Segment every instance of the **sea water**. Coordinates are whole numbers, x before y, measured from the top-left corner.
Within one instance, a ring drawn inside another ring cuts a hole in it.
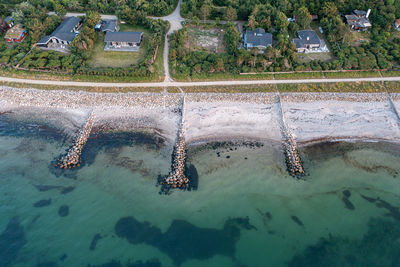
[[[198,178],[198,188],[191,191],[172,190],[169,195],[159,194],[160,188],[156,186],[158,176],[168,174],[171,162],[172,145],[160,137],[140,132],[102,132],[91,135],[83,153],[83,165],[79,168],[64,171],[54,168],[53,163],[71,143],[71,139],[63,135],[62,131],[43,124],[13,120],[2,115],[0,123],[0,266],[400,266],[400,146],[387,143],[321,143],[300,148],[307,174],[302,180],[287,175],[281,144],[251,141],[190,144],[187,161],[197,169],[191,174]]]

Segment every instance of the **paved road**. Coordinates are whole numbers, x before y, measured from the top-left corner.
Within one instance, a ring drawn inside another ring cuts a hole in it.
[[[183,0],[179,0],[178,4],[174,12],[167,16],[163,17],[153,17],[151,18],[166,20],[164,21],[169,21],[170,25],[170,28],[166,36],[165,41],[163,54],[163,58],[165,75],[165,82],[170,82],[174,80],[170,76],[168,60],[169,51],[169,47],[168,36],[175,31],[181,29],[182,27],[182,23],[185,19],[181,17],[180,12],[180,8],[182,1]]]
[[[288,84],[311,83],[323,83],[346,82],[371,82],[394,81],[400,81],[400,77],[366,78],[351,78],[329,79],[314,79],[292,80],[259,80],[227,81],[190,82],[182,82],[168,81],[160,82],[138,83],[113,83],[85,82],[63,81],[38,80],[1,77],[0,75],[0,81],[5,82],[20,83],[42,85],[65,86],[90,87],[161,87],[165,87],[206,86],[242,85],[252,85],[275,84]]]

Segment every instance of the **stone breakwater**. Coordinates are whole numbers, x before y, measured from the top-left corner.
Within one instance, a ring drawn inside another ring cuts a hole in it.
[[[185,163],[186,159],[187,147],[185,139],[185,129],[184,125],[185,121],[184,116],[185,118],[185,99],[184,97],[181,112],[181,120],[180,125],[178,130],[177,139],[173,150],[172,157],[171,171],[167,177],[158,182],[162,185],[160,192],[167,194],[170,189],[178,188],[184,190],[189,189],[190,185],[190,180],[186,177],[185,172]]]
[[[288,172],[291,176],[299,178],[305,174],[305,172],[298,149],[297,143],[293,135],[290,130],[287,126],[282,106],[281,102],[281,98],[279,96],[278,102],[281,118],[281,128],[283,143],[282,141],[285,156],[285,160]]]
[[[83,148],[84,147],[91,132],[93,126],[94,120],[94,112],[91,112],[85,124],[79,131],[77,134],[72,146],[67,150],[66,154],[59,159],[56,165],[56,167],[63,169],[71,168],[75,167],[79,167],[81,163],[81,156]]]

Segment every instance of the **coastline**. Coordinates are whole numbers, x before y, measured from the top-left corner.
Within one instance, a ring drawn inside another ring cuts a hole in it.
[[[82,123],[81,118],[92,109],[96,114],[94,130],[118,130],[129,131],[138,129],[153,132],[162,136],[171,142],[175,140],[179,122],[183,98],[186,97],[185,116],[185,131],[188,145],[216,141],[239,140],[250,140],[280,142],[282,138],[281,130],[282,124],[278,105],[279,97],[281,100],[283,117],[300,146],[320,141],[339,140],[375,140],[400,142],[400,122],[391,108],[388,99],[389,95],[384,93],[283,93],[240,93],[236,94],[222,93],[194,93],[184,94],[152,93],[93,93],[81,91],[53,91],[4,87],[0,88],[0,112],[25,109],[28,115],[33,109],[39,114],[41,110],[58,118],[58,112],[64,112],[62,116],[71,117],[75,127]],[[394,108],[400,109],[400,94],[391,94]],[[62,125],[66,119],[57,121]]]

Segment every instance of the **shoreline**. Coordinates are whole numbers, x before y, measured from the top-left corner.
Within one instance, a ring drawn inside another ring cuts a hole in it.
[[[283,117],[300,146],[317,141],[353,140],[372,140],[400,142],[400,123],[389,104],[387,93],[281,93],[195,93],[179,94],[157,93],[94,93],[82,91],[49,91],[33,89],[23,89],[0,86],[0,113],[12,110],[25,111],[21,114],[30,115],[32,110],[40,117],[40,112],[45,118],[49,118],[63,126],[66,120],[74,122],[68,128],[78,128],[83,123],[81,119],[92,110],[97,114],[93,129],[104,130],[130,131],[139,129],[158,134],[170,142],[174,142],[181,118],[180,114],[182,99],[186,96],[185,117],[185,132],[188,145],[217,141],[238,140],[270,141],[278,143],[282,141],[281,126]],[[394,93],[391,96],[394,108],[400,111],[400,94]],[[280,98],[282,103],[282,111],[280,115],[278,103]]]

